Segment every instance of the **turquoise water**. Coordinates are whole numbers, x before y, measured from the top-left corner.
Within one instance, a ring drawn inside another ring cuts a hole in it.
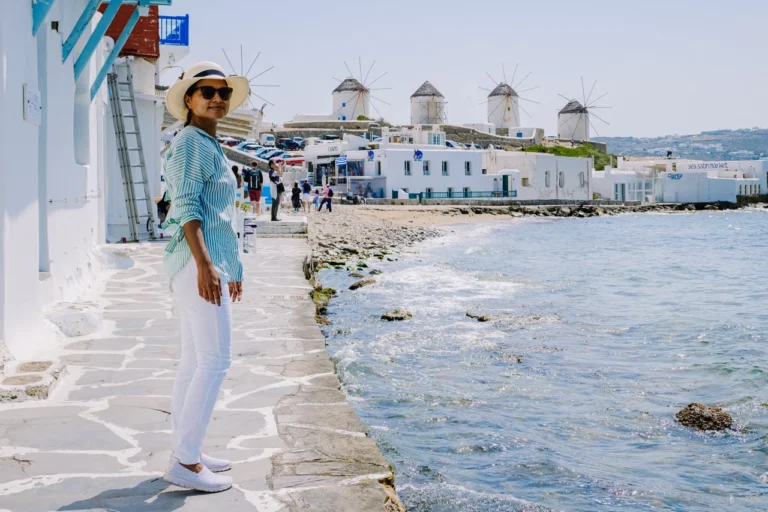
[[[527,510],[534,504],[557,510],[664,511],[768,510],[768,485],[759,479],[768,469],[768,291],[768,212],[757,210],[677,215],[642,214],[590,219],[525,219],[456,227],[449,236],[425,243],[399,261],[378,265],[385,273],[377,277],[378,284],[353,292],[345,290],[354,280],[341,271],[322,271],[323,284],[344,290],[330,306],[329,346],[353,405],[395,467],[398,491],[411,512]],[[737,430],[717,434],[695,432],[675,424],[674,413],[694,400],[723,407],[733,414]],[[398,323],[380,322],[379,315],[398,306],[414,313],[413,321]],[[471,309],[497,316],[496,322],[480,323],[464,316]]]

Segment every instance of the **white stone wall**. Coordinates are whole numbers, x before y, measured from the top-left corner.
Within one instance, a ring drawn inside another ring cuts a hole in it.
[[[65,63],[61,63],[62,41],[70,32],[86,1],[55,2],[36,38],[31,35],[32,17],[31,2],[6,2],[0,17],[0,166],[0,320],[0,337],[17,358],[52,349],[55,345],[42,321],[43,309],[50,301],[78,299],[93,292],[98,263],[93,254],[97,244],[103,243],[104,190],[102,129],[104,97],[97,98],[91,105],[88,91],[103,59],[102,48],[98,49],[79,81],[73,81],[73,62],[87,39],[86,33]],[[43,110],[41,126],[37,126],[23,119],[22,101],[24,84],[41,92]],[[51,21],[59,21],[58,32],[52,29]],[[95,26],[101,16],[97,13],[90,26]]]

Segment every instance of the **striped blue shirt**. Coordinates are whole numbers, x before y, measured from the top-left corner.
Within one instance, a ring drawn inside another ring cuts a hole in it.
[[[206,245],[212,261],[223,281],[241,282],[243,273],[238,248],[238,242],[233,223],[236,214],[235,205],[236,178],[228,168],[227,161],[219,144],[214,138],[196,127],[187,126],[176,136],[164,159],[163,169],[171,199],[171,210],[164,226],[172,226],[175,230],[165,250],[164,261],[167,274],[171,278],[190,261],[191,252],[181,227],[191,220],[199,220]]]

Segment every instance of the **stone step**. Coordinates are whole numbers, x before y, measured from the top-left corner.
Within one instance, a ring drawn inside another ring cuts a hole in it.
[[[21,401],[32,399],[45,399],[53,389],[64,369],[61,363],[54,361],[25,361],[17,362],[6,362],[4,375],[0,384],[0,402]]]
[[[245,220],[255,222],[257,226],[255,230],[255,234],[260,237],[270,235],[305,235],[308,231],[308,225],[307,218],[302,216],[284,216],[280,221],[272,222],[269,216],[264,215],[256,217],[250,217]]]

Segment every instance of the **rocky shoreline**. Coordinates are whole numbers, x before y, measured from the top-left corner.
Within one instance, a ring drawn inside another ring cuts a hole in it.
[[[418,243],[444,235],[445,231],[436,227],[408,225],[414,219],[425,215],[435,219],[442,217],[436,224],[447,224],[465,222],[470,218],[487,219],[519,218],[527,216],[544,217],[564,217],[585,218],[634,213],[682,213],[700,210],[720,210],[733,209],[734,205],[723,203],[719,204],[681,204],[677,205],[657,204],[637,206],[608,205],[604,206],[591,205],[491,206],[458,206],[425,208],[389,206],[385,207],[348,206],[342,205],[335,206],[333,213],[313,213],[309,215],[309,240],[313,256],[313,265],[315,269],[327,267],[355,269],[357,262],[362,263],[361,269],[368,265],[363,262],[372,258],[394,262],[398,254]],[[390,214],[396,210],[402,221],[396,222],[376,217],[376,213]]]

